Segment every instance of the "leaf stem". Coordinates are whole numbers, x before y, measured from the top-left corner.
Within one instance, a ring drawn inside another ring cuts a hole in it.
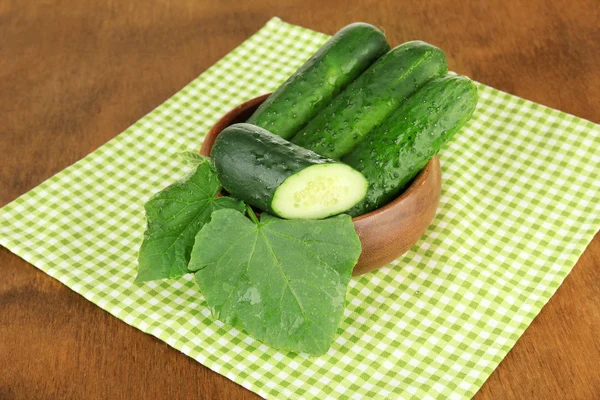
[[[251,220],[257,225],[259,224],[259,221],[256,215],[252,209],[250,205],[246,204],[246,207],[247,213]]]

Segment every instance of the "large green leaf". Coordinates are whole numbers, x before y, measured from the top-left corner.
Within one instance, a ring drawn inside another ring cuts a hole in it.
[[[275,348],[318,355],[327,351],[333,341],[345,308],[345,297],[352,270],[361,252],[361,245],[350,217],[345,215],[323,220],[282,220],[264,213],[260,221],[253,222],[236,210],[221,210],[213,213],[211,221],[197,235],[190,262],[190,270],[196,271],[196,280],[215,316],[228,324],[240,327],[253,336]]]
[[[136,282],[167,278],[176,278],[188,272],[188,264],[195,237],[199,230],[208,222],[213,211],[224,208],[232,208],[244,211],[244,206],[242,202],[228,197],[214,197],[220,192],[221,188],[210,160],[206,159],[197,159],[195,169],[185,177],[153,196],[145,205],[147,227],[139,253],[138,262],[139,266]]]

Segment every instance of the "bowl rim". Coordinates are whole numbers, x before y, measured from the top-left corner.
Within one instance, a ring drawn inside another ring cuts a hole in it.
[[[204,138],[200,151],[201,155],[209,156],[215,139],[222,130],[231,125],[226,121],[234,118],[241,113],[252,107],[259,106],[273,93],[266,93],[247,100],[234,107],[220,117],[212,126]],[[352,222],[359,222],[386,211],[397,206],[413,195],[427,180],[432,168],[439,162],[437,153],[428,162],[413,179],[411,183],[395,198],[383,206],[361,215],[352,218]],[[210,148],[207,147],[210,143]]]

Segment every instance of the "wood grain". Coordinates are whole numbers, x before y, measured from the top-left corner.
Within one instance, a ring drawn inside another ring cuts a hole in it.
[[[600,123],[600,27],[600,3],[596,0],[527,0],[523,1],[485,0],[476,2],[399,0],[345,1],[292,0],[218,1],[189,0],[148,2],[140,0],[2,0],[0,4],[0,199],[2,206],[89,153],[153,109],[261,27],[272,16],[330,34],[349,22],[362,20],[384,27],[393,45],[412,39],[422,39],[440,46],[447,52],[451,69],[497,88]],[[123,323],[7,251],[0,248],[0,399],[200,398],[205,399],[252,399],[256,396],[155,339]],[[599,399],[600,391],[600,236],[596,236],[566,281],[479,392],[476,399]]]

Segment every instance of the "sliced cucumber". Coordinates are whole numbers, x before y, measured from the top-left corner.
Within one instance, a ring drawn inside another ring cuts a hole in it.
[[[275,191],[270,207],[280,216],[287,219],[318,219],[323,218],[341,213],[349,209],[362,200],[366,194],[368,183],[364,176],[344,163],[327,163],[310,166],[293,175],[289,176]]]
[[[263,210],[283,218],[292,219],[319,219],[344,212],[362,200],[366,194],[368,183],[364,176],[346,164],[323,157],[312,151],[304,149],[266,130],[250,124],[240,123],[231,126],[223,130],[216,139],[211,152],[219,179],[224,188],[233,196]]]

